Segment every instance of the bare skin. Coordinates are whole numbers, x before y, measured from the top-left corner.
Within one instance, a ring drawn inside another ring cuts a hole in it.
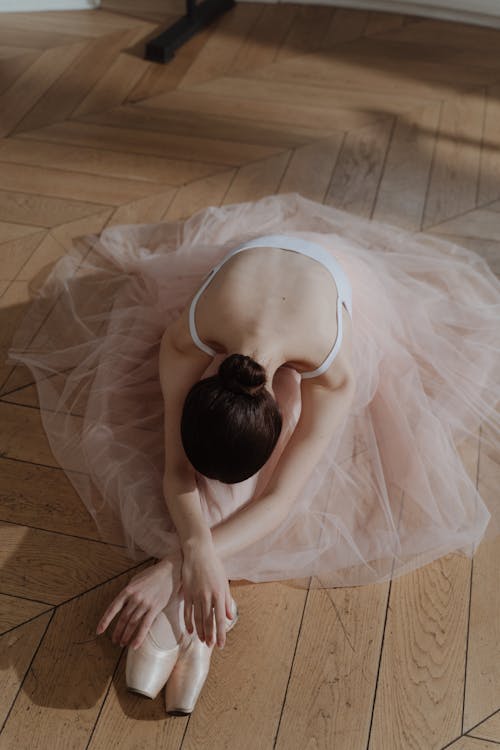
[[[208,529],[202,517],[194,473],[183,451],[178,430],[165,432],[167,483],[164,487],[168,507],[179,533],[182,549],[182,570],[165,558],[128,585],[110,605],[101,619],[98,632],[104,632],[113,617],[123,608],[112,639],[126,645],[138,626],[133,646],[141,645],[158,611],[164,606],[165,581],[180,573],[183,584],[186,628],[192,633],[191,610],[200,639],[210,644],[215,640],[213,615],[219,648],[225,644],[225,616],[231,617],[229,586],[221,560],[280,522],[298,486],[311,470],[337,420],[348,407],[352,396],[351,319],[343,306],[343,343],[326,373],[302,381],[302,415],[270,484],[287,488],[282,497],[273,495],[243,509],[213,530]],[[256,247],[234,255],[219,270],[198,299],[195,316],[198,336],[218,353],[249,355],[266,368],[268,390],[274,395],[273,378],[279,367],[290,366],[299,372],[315,370],[329,353],[337,335],[337,290],[331,274],[322,264],[304,255],[278,248]],[[166,425],[179,424],[183,404],[188,391],[202,377],[212,358],[195,344],[189,331],[190,298],[180,316],[166,330],[160,350],[160,377],[164,391]]]
[[[265,367],[272,390],[272,380],[277,369],[282,366],[290,366],[299,372],[315,370],[329,353],[337,334],[336,311],[337,299],[336,286],[330,273],[322,264],[304,255],[278,248],[257,247],[248,249],[230,258],[217,272],[198,299],[195,316],[197,330],[201,340],[219,353],[239,353],[249,355]],[[343,336],[341,346],[333,362],[325,373],[314,378],[315,382],[334,388],[351,362],[351,319],[343,305]],[[191,297],[180,316],[168,329],[183,351],[195,346],[189,330],[189,310]]]

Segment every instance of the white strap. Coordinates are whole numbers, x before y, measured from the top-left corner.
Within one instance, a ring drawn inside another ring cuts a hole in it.
[[[312,371],[301,373],[301,378],[304,379],[311,378],[320,375],[328,369],[337,353],[342,343],[342,300],[339,294],[337,301],[337,335],[336,340],[330,352],[325,360],[319,367]]]
[[[211,270],[202,286],[200,287],[192,301],[189,311],[189,326],[191,335],[198,347],[210,355],[214,356],[218,353],[202,341],[199,336],[197,331],[195,319],[195,310],[198,299],[211,279],[216,270],[216,267]]]

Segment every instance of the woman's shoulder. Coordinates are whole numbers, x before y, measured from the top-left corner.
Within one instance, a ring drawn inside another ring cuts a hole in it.
[[[303,379],[302,383],[314,385],[315,384],[332,390],[336,390],[340,387],[344,386],[347,382],[354,384],[355,378],[355,373],[353,368],[352,347],[352,325],[350,315],[342,305],[343,318],[342,319],[342,340],[341,345],[333,361],[326,371],[320,375],[307,379]]]
[[[182,310],[176,319],[167,325],[163,334],[163,338],[168,340],[172,347],[180,353],[197,355],[195,353],[205,354],[205,358],[210,357],[198,347],[193,339],[189,323],[189,319],[191,303],[194,296],[193,294],[185,304]],[[213,346],[212,342],[207,341],[208,346]],[[217,344],[212,348],[217,348]]]

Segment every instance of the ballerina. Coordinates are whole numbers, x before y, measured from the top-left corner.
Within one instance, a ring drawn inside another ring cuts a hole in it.
[[[104,539],[123,544],[132,559],[156,558],[157,562],[133,578],[100,618],[101,633],[120,612],[113,637],[128,646],[129,679],[153,695],[167,674],[168,708],[190,708],[199,692],[215,640],[221,648],[238,612],[229,587],[230,580],[269,581],[295,579],[311,587],[351,586],[390,580],[456,550],[470,556],[487,531],[497,536],[499,527],[464,466],[457,448],[483,424],[482,440],[494,443],[498,434],[500,282],[478,254],[446,241],[361,218],[292,193],[265,197],[255,202],[203,209],[186,221],[110,227],[97,236],[78,238],[48,276],[14,337],[8,357],[29,367],[36,378],[42,419],[53,452],[92,515]]]
[[[210,647],[215,644],[214,620],[218,646],[223,649],[229,621],[235,616],[223,560],[281,525],[341,419],[346,416],[355,391],[351,355],[352,289],[339,263],[321,246],[291,237],[277,235],[257,238],[231,251],[212,271],[177,320],[163,333],[159,357],[159,373],[164,398],[165,442],[164,494],[182,546],[183,613],[187,632],[192,633],[192,609],[199,639]],[[263,497],[212,532],[202,513],[195,472],[228,484],[239,483],[255,475],[265,465],[276,447],[282,428],[282,416],[271,384],[279,367],[295,367],[303,381],[301,417],[280,458]],[[164,603],[164,590],[158,589],[156,600],[146,589],[149,577],[142,572],[138,580],[141,588],[134,591],[129,587],[114,600],[103,617],[96,632],[102,633],[130,596],[133,606],[124,608],[113,635],[125,646],[143,617],[142,624],[131,646],[140,648],[150,627],[158,627],[158,608]],[[156,634],[169,658],[158,670],[154,658],[127,654],[127,683],[138,692],[154,697],[170,675],[179,651],[183,652],[180,635],[170,639],[174,645],[168,650],[168,624],[164,622],[162,635]],[[200,380],[214,354],[222,351],[225,357],[216,375]],[[181,713],[179,693],[169,679],[170,713]],[[187,674],[193,679],[205,649],[201,650]],[[329,322],[311,336],[310,327],[313,320]],[[199,324],[194,321],[197,305]],[[195,679],[201,690],[202,679]]]

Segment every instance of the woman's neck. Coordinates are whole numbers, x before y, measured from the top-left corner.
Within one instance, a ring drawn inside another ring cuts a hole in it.
[[[233,341],[231,346],[225,355],[240,354],[250,357],[260,364],[265,369],[267,381],[266,387],[274,397],[274,392],[272,388],[272,384],[275,372],[283,363],[283,355],[278,347],[270,348],[268,342],[263,343],[255,339],[243,338],[239,341]]]

